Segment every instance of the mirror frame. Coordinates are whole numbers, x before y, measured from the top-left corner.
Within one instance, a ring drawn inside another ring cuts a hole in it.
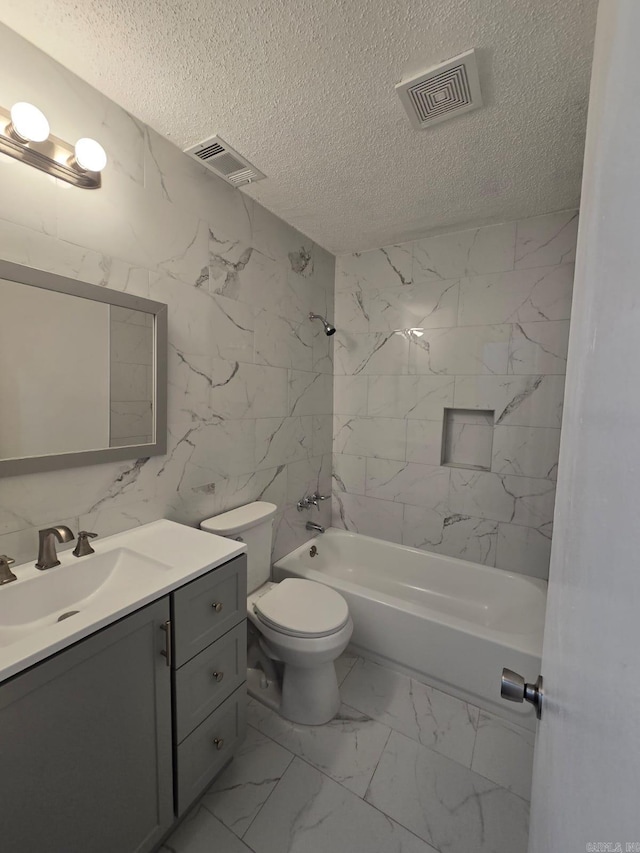
[[[167,445],[167,343],[168,309],[166,304],[73,279],[0,259],[0,279],[14,282],[108,304],[152,314],[154,318],[154,378],[153,383],[155,418],[154,443],[8,459],[0,459],[0,477],[36,473],[115,461],[127,460],[165,454]]]

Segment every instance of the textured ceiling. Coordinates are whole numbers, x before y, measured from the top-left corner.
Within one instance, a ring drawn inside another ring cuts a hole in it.
[[[596,0],[217,0],[2,0],[2,21],[183,148],[216,132],[269,176],[245,191],[332,252],[354,251],[410,239],[432,231],[531,215],[578,205]],[[394,91],[396,81],[472,47],[478,48],[485,107],[424,131],[413,131]]]

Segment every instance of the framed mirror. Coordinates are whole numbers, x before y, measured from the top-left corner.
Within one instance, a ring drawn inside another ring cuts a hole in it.
[[[23,474],[162,454],[166,452],[167,390],[167,308],[165,304],[0,260],[0,471],[0,476]]]

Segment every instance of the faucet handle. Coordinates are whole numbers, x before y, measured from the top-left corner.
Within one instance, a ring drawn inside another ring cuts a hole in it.
[[[73,555],[77,557],[85,556],[96,552],[91,546],[89,542],[89,538],[96,538],[98,534],[94,532],[84,531],[79,531],[77,537],[77,544],[73,551]]]
[[[17,579],[16,575],[10,570],[10,566],[15,563],[15,559],[11,558],[6,555],[0,555],[0,585],[8,583]]]
[[[314,506],[319,510],[319,502],[321,502],[330,499],[331,495],[322,495],[316,492],[311,496],[311,501]]]

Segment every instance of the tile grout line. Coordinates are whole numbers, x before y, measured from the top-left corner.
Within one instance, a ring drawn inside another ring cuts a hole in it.
[[[233,834],[249,847],[249,845],[244,840],[244,838],[251,828],[253,824],[269,801],[287,773],[296,755],[284,747],[276,741],[253,726],[250,727],[269,739],[290,754],[290,759],[280,778],[277,782],[252,819],[246,829],[240,837],[233,830],[228,827]],[[255,848],[249,848],[253,850]]]
[[[403,731],[394,727],[391,723],[382,720],[376,717],[371,716],[370,710],[366,710],[353,703],[348,706],[367,716],[374,721],[389,728],[393,732],[395,732],[420,746],[441,757],[445,758],[466,769],[471,771],[493,783],[516,796],[521,796],[490,778],[472,768],[473,758],[475,754],[475,750],[479,727],[480,717],[483,713],[488,714],[492,713],[472,704],[432,686],[414,679],[409,676],[381,666],[374,661],[369,661],[374,665],[414,682],[419,685],[426,687],[451,699],[461,702],[469,707],[478,711],[478,724],[474,728],[474,742],[470,762],[469,764],[464,763],[453,757],[437,750],[428,744],[423,743],[419,738],[415,738]],[[367,661],[367,659],[360,656],[360,660]],[[344,684],[349,676],[346,676],[342,684]],[[495,714],[492,715],[499,720],[501,719]],[[516,723],[511,723],[511,725],[518,727]],[[519,727],[525,731],[529,731],[523,727]],[[527,802],[526,798],[519,797]],[[355,661],[354,664],[351,671],[355,668]]]

